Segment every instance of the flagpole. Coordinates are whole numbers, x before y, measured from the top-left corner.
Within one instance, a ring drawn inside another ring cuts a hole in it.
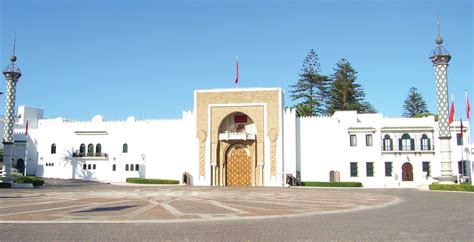
[[[467,123],[469,127],[467,138],[469,146],[471,143],[471,132],[470,115],[470,106],[468,98],[467,90],[465,90],[465,97],[466,113]]]
[[[464,175],[465,177],[464,168],[465,163],[464,160],[464,155],[463,147],[464,149],[463,134],[463,130],[462,117],[460,114],[460,136],[461,146],[460,144],[461,150],[461,172],[462,177],[460,177],[460,179],[459,183],[462,184],[460,183],[464,182]]]
[[[468,160],[470,160],[471,144],[471,126],[472,128],[470,121],[470,104],[469,102],[467,90],[465,88],[465,97],[466,115],[467,123],[469,128],[467,134],[467,145],[468,149],[466,153],[467,157],[465,158]],[[470,164],[470,171],[471,177],[470,175],[471,185],[474,184],[473,177],[474,179],[473,172],[474,174],[473,164],[474,166],[474,161],[471,161]]]
[[[28,175],[27,174],[28,155],[28,134],[29,136],[28,131],[28,122],[29,120],[26,121],[25,134],[26,143],[25,150],[25,165],[24,176]]]

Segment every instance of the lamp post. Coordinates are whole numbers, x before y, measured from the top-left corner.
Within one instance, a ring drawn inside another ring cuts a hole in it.
[[[457,178],[453,176],[451,164],[451,149],[450,145],[451,137],[450,129],[448,121],[449,112],[448,93],[447,68],[452,55],[442,46],[443,40],[439,31],[439,20],[438,22],[438,36],[436,40],[437,46],[433,51],[430,57],[432,63],[433,63],[435,75],[436,83],[437,102],[439,119],[438,117],[438,128],[440,144],[441,164],[441,176],[435,178],[442,183],[452,183]]]

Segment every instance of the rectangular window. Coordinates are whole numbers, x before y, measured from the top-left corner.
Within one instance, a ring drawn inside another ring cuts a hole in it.
[[[460,133],[458,133],[456,134],[457,140],[457,144],[458,146],[462,146],[463,144],[463,138]]]
[[[458,161],[458,173],[464,175],[468,174],[467,173],[467,165],[466,161]]]
[[[372,134],[367,134],[366,137],[366,146],[372,146],[373,144]]]
[[[356,135],[350,135],[350,146],[353,147],[357,146],[357,139]]]
[[[351,177],[357,177],[358,175],[358,171],[357,162],[352,162],[351,161],[350,166]]]
[[[422,164],[422,168],[423,172],[426,172],[428,178],[430,175],[430,162],[428,162],[424,161]]]
[[[116,171],[116,164],[113,164],[112,167],[112,171]]]
[[[366,176],[369,177],[373,177],[374,175],[374,163],[372,162],[366,162]]]
[[[383,150],[386,151],[391,151],[393,150],[392,139],[384,139],[383,142],[384,142],[383,145]]]
[[[430,150],[430,144],[429,140],[430,139],[424,138],[422,139],[421,140],[421,150]]]
[[[391,177],[392,175],[392,162],[385,162],[385,176],[387,177]]]
[[[404,151],[412,150],[412,140],[410,139],[401,139],[401,150]]]

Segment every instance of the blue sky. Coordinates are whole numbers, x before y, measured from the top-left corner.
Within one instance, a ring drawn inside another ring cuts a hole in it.
[[[1,31],[0,66],[8,66],[14,32],[17,36],[17,63],[24,73],[17,88],[17,105],[27,105],[44,108],[46,117],[66,117],[79,120],[88,120],[96,114],[102,114],[109,120],[124,119],[131,115],[141,118],[178,118],[183,110],[191,110],[193,106],[193,89],[232,88],[235,75],[235,57],[239,56],[240,78],[239,87],[281,87],[287,91],[286,105],[294,104],[288,94],[289,85],[296,83],[304,57],[313,48],[319,55],[322,74],[332,75],[334,65],[342,58],[347,58],[358,72],[358,81],[365,88],[367,100],[388,117],[401,117],[403,102],[411,86],[417,87],[424,97],[431,112],[437,112],[433,66],[428,58],[434,48],[437,34],[436,15],[440,15],[444,45],[452,55],[448,76],[450,93],[455,95],[456,118],[462,115],[465,120],[464,89],[468,90],[472,104],[474,91],[473,50],[473,3],[469,0],[437,1],[341,1],[213,1],[150,1],[36,0],[0,0]],[[0,91],[6,90],[2,83]]]

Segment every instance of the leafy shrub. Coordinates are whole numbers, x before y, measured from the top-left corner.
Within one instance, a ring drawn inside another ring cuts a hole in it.
[[[0,188],[11,188],[11,183],[1,182],[0,183]]]
[[[34,176],[13,176],[15,183],[20,183],[18,184],[27,183],[32,183],[34,187],[35,186],[39,186],[44,185],[44,180],[42,180]]]
[[[34,187],[40,186],[44,185],[45,181],[40,179],[35,179],[37,180],[33,180],[32,183]]]
[[[154,179],[136,178],[128,178],[125,180],[129,183],[147,184],[179,184],[179,181],[177,180],[158,179]]]
[[[454,191],[459,191],[474,192],[474,186],[470,185],[469,183],[457,184],[446,184],[432,183],[434,184],[429,185],[430,190],[435,190]]]
[[[312,181],[309,181],[305,182],[301,182],[301,185],[304,186],[325,187],[362,187],[362,183],[360,182],[322,182]]]

